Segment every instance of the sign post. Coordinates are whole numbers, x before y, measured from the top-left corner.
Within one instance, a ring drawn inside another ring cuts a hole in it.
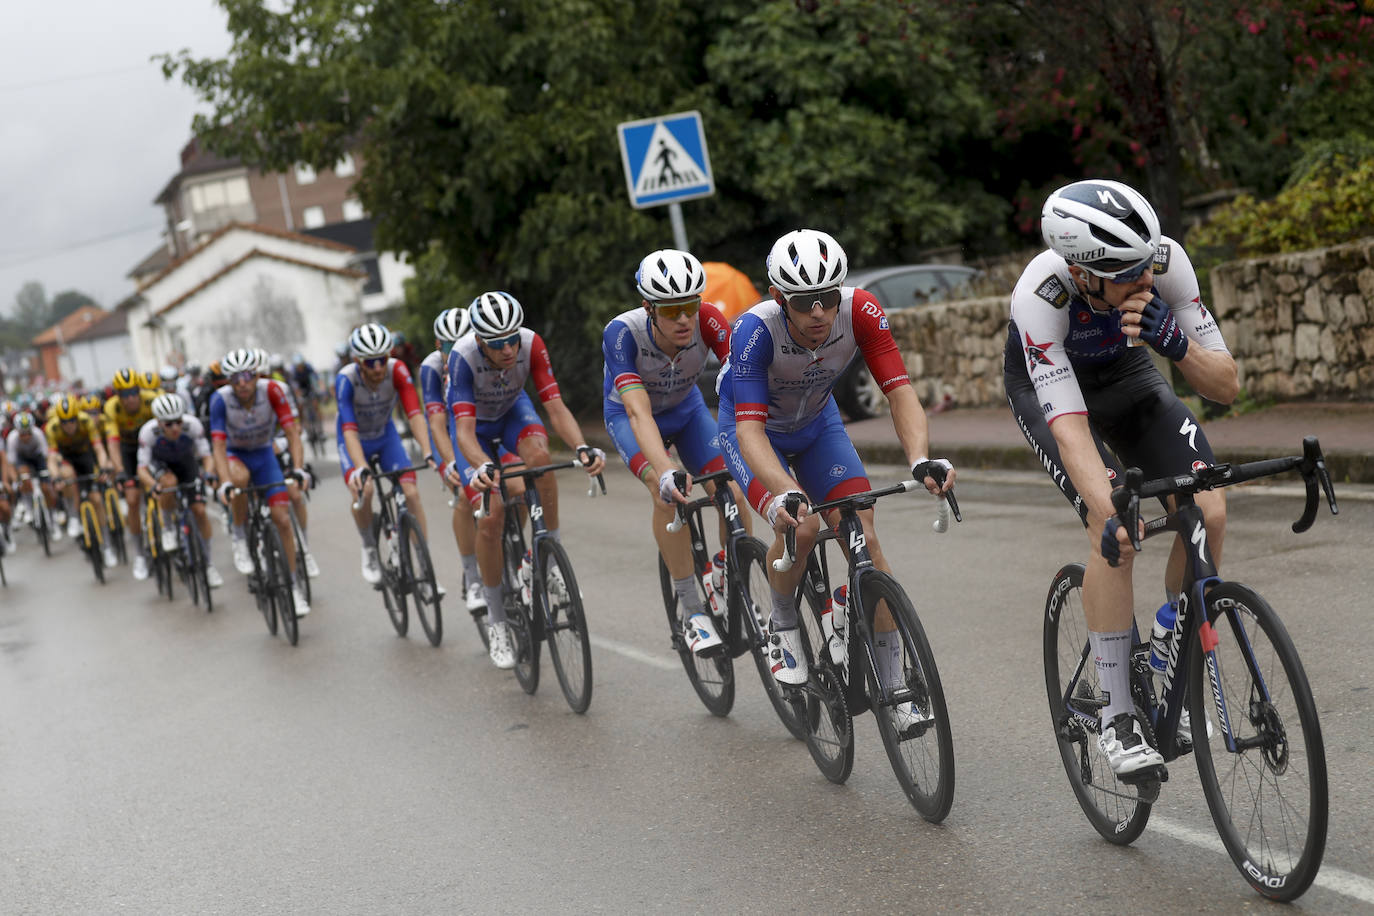
[[[621,123],[617,128],[619,144],[631,203],[637,210],[667,204],[676,246],[682,250],[689,251],[680,201],[714,195],[715,189],[701,116],[696,110]]]

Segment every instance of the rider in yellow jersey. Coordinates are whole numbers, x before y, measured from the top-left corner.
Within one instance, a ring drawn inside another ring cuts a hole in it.
[[[93,476],[98,468],[103,473],[108,472],[110,465],[98,427],[81,408],[80,397],[61,395],[55,402],[50,416],[45,426],[45,432],[50,448],[47,457],[50,474],[61,482],[69,505],[75,509],[79,504],[76,482],[76,476]],[[82,522],[78,514],[74,511],[68,517],[67,534],[74,539],[82,536]],[[103,501],[96,498],[93,502],[97,525],[103,530],[105,526]],[[105,544],[104,549],[105,566],[112,567],[118,562],[111,544]]]
[[[142,492],[136,476],[138,434],[144,424],[153,418],[151,403],[158,395],[157,390],[145,390],[145,374],[127,367],[115,373],[112,384],[116,393],[105,402],[104,410],[105,438],[115,470],[125,478],[125,494],[128,505],[127,527],[139,552],[134,558],[132,572],[135,579],[144,581],[148,576],[148,559],[141,535],[141,511]]]

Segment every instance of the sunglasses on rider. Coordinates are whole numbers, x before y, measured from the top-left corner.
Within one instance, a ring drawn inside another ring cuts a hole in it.
[[[510,346],[519,346],[521,339],[521,335],[518,331],[508,336],[499,338],[482,340],[486,346],[494,350],[502,350]]]
[[[388,357],[375,357],[373,358],[363,358],[359,360],[362,366],[369,369],[376,369],[384,367],[387,361]]]
[[[789,309],[799,313],[810,313],[817,304],[825,311],[830,311],[838,308],[842,297],[841,289],[835,288],[827,290],[793,294],[786,297],[786,302]]]
[[[656,315],[670,321],[676,320],[683,316],[694,317],[698,312],[701,306],[701,297],[694,297],[693,299],[670,303],[655,303],[653,307]]]
[[[232,384],[238,384],[257,379],[256,373],[251,371],[241,371],[230,375],[229,379]]]
[[[1153,258],[1152,258],[1136,266],[1122,271],[1113,275],[1108,278],[1114,282],[1119,283],[1133,282],[1143,275],[1145,271],[1153,266]]]
[[[171,427],[179,427],[183,425],[183,421],[180,417],[176,419],[166,420],[159,421],[161,427],[165,429]]]

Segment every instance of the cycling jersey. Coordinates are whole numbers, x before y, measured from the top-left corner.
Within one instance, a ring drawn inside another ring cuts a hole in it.
[[[197,459],[208,457],[211,453],[203,425],[193,416],[184,414],[180,434],[175,438],[170,438],[165,435],[158,420],[151,420],[141,428],[138,438],[137,466],[141,468],[150,467],[195,466]]]
[[[25,440],[18,429],[12,427],[6,439],[6,452],[9,463],[14,467],[23,462],[33,467],[42,468],[46,467],[46,457],[48,450],[47,440],[42,430],[35,426],[29,438]]]
[[[216,440],[224,440],[231,451],[266,449],[270,452],[273,433],[279,423],[284,429],[295,423],[295,417],[283,386],[279,382],[258,378],[251,402],[244,406],[229,384],[217,390],[210,397],[210,421],[211,437]]]
[[[797,344],[789,332],[783,307],[770,298],[754,306],[736,321],[731,336],[730,360],[721,377],[719,414],[731,411],[734,420],[763,420],[769,432],[795,432],[811,424],[833,400],[831,390],[857,352],[861,354],[884,394],[910,381],[882,308],[869,292],[852,287],[843,287],[840,305],[829,335],[814,351]]]
[[[552,370],[550,357],[543,339],[529,328],[519,330],[521,341],[520,351],[513,366],[508,369],[499,369],[487,359],[475,335],[467,335],[454,344],[447,362],[449,383],[447,397],[449,408],[454,417],[475,416],[479,422],[500,420],[512,409],[528,378],[533,380],[538,398],[546,403],[561,396]]]
[[[123,408],[121,394],[112,395],[105,403],[103,410],[106,440],[112,443],[127,440],[131,441],[135,440],[144,423],[153,418],[151,403],[162,393],[146,390],[140,390],[141,405],[137,411],[130,413]]]
[[[390,416],[399,397],[407,418],[416,416],[421,410],[410,372],[401,360],[388,358],[386,373],[376,388],[370,387],[362,378],[360,365],[355,362],[340,371],[334,381],[338,408],[337,427],[340,433],[352,429],[364,441],[379,439],[394,428]]]
[[[77,418],[77,427],[73,433],[67,434],[62,428],[60,419],[55,415],[50,417],[45,427],[46,440],[50,448],[56,450],[64,456],[88,453],[92,451],[93,443],[99,439],[100,434],[95,424],[87,414],[81,413]]]
[[[603,333],[603,354],[605,361],[603,392],[606,404],[623,405],[621,392],[641,388],[648,394],[652,413],[656,415],[679,405],[695,387],[707,360],[708,352],[714,352],[723,364],[728,359],[730,334],[728,325],[720,311],[712,304],[703,302],[698,313],[691,342],[670,357],[654,339],[652,315],[643,307],[629,310],[612,319]]]
[[[1120,327],[1120,311],[1097,312],[1077,290],[1066,261],[1049,249],[1031,260],[1012,293],[1010,338],[1006,347],[1018,346],[1037,395],[1048,423],[1067,413],[1088,413],[1078,376],[1100,370],[1124,357],[1129,348]],[[1162,239],[1153,263],[1154,291],[1169,305],[1180,328],[1193,342],[1211,350],[1228,351],[1216,321],[1201,302],[1197,279],[1187,254],[1178,243],[1166,237]]]
[[[426,416],[438,413],[447,413],[445,395],[447,376],[445,365],[447,357],[441,350],[434,350],[421,361],[418,372],[420,396]]]

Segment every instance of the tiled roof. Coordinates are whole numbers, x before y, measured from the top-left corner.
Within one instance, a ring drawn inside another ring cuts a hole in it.
[[[255,248],[209,277],[204,281],[162,307],[156,314],[161,315],[167,313],[231,272],[252,258],[261,257],[320,271],[364,280],[367,276],[365,271],[335,268],[260,250]]]
[[[84,305],[32,338],[31,343],[35,348],[58,343],[59,328],[63,340],[68,340],[94,322],[102,318],[107,314],[104,309],[93,305]]]
[[[127,334],[127,314],[117,309],[108,312],[105,316],[98,319],[66,338],[68,342],[91,340]]]

